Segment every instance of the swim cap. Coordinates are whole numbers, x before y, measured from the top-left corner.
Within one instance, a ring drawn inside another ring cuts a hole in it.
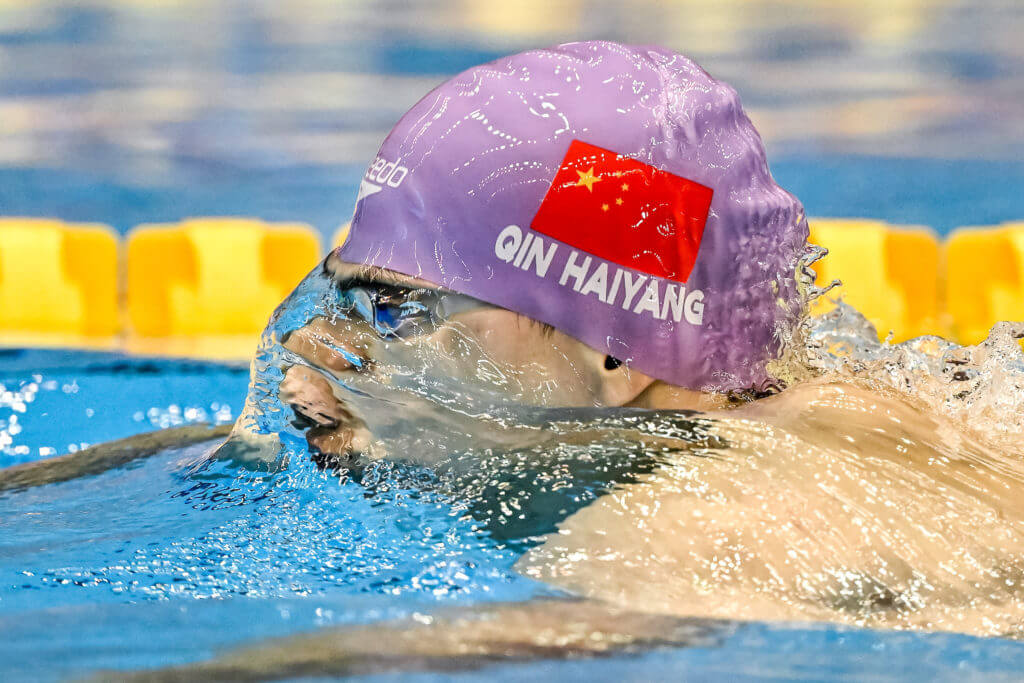
[[[602,42],[583,42],[517,54],[462,72],[424,97],[394,127],[362,180],[349,235],[338,256],[346,261],[371,264],[414,276],[542,321],[660,380],[701,391],[761,388],[770,380],[765,364],[780,352],[779,330],[795,323],[800,308],[794,273],[808,234],[801,203],[776,185],[767,168],[764,147],[733,88],[712,78],[691,60],[667,50]]]

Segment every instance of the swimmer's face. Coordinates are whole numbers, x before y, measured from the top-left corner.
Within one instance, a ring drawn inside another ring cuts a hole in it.
[[[636,371],[562,333],[516,313],[456,295],[427,282],[390,271],[344,263],[331,254],[324,266],[348,312],[331,319],[319,316],[286,336],[282,345],[306,361],[287,368],[279,391],[281,400],[291,407],[311,444],[324,451],[365,448],[375,433],[391,427],[365,428],[379,417],[378,412],[401,413],[405,422],[436,420],[439,407],[476,415],[501,404],[553,407],[586,406],[623,406],[634,402],[657,383],[651,377]],[[379,400],[371,403],[360,398],[369,394]],[[360,309],[359,299],[369,302]]]

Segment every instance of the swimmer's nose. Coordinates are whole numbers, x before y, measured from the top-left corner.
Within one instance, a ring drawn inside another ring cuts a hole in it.
[[[366,357],[357,345],[345,340],[338,330],[334,329],[322,318],[316,318],[305,326],[288,334],[283,341],[283,346],[305,359],[313,365],[338,373],[353,370],[358,370],[366,365]]]

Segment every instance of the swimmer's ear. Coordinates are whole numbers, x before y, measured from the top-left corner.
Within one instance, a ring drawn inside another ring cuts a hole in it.
[[[630,368],[620,360],[610,355],[604,357],[603,362],[601,390],[601,399],[604,404],[610,406],[622,406],[631,402],[646,390],[650,385],[654,383],[655,379],[645,374]]]

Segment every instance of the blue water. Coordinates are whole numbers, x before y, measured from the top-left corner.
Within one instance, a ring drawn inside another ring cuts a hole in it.
[[[525,600],[555,593],[512,570],[519,551],[496,537],[463,504],[432,491],[430,473],[383,468],[360,483],[341,481],[314,468],[301,444],[293,444],[289,467],[273,475],[223,463],[196,469],[204,445],[170,451],[110,472],[35,489],[0,494],[0,680],[48,680],[103,669],[129,669],[178,664],[208,657],[231,645],[328,626],[402,617],[442,605]],[[842,628],[754,624],[726,627],[711,646],[663,651],[599,662],[552,662],[499,666],[458,676],[470,680],[562,680],[568,676],[596,676],[603,680],[652,680],[681,675],[694,679],[765,680],[799,678],[829,680],[839,677],[946,679],[1014,677],[1024,664],[1024,643],[962,636],[884,633]],[[6,396],[33,397],[0,405],[0,423],[9,434],[11,416],[21,428],[0,452],[3,464],[36,460],[53,450],[63,452],[70,437],[81,445],[192,421],[230,421],[241,406],[248,374],[243,368],[205,364],[128,359],[110,354],[11,352],[0,358],[0,380]],[[426,674],[378,677],[387,680],[439,680]]]
[[[223,464],[193,472],[189,465],[202,456],[203,445],[165,453],[104,474],[0,496],[0,680],[35,680],[103,667],[123,668],[175,663],[210,655],[216,646],[330,624],[356,622],[406,614],[419,603],[524,599],[549,591],[510,570],[517,554],[495,543],[440,498],[389,475],[387,486],[345,483],[318,471],[298,443],[289,468],[272,476]],[[20,428],[0,451],[0,463],[7,465],[66,451],[68,434],[80,446],[170,425],[204,421],[230,422],[242,404],[248,377],[246,369],[204,364],[135,360],[104,354],[49,353],[49,367],[40,370],[38,353],[10,354],[0,360],[0,383],[7,401],[0,408],[0,424],[9,435],[13,416]]]
[[[515,50],[585,37],[660,44],[685,52],[737,88],[767,144],[773,173],[814,215],[859,216],[930,225],[942,234],[956,227],[1024,218],[1020,197],[1024,176],[1024,7],[1020,2],[916,1],[862,7],[856,3],[588,1],[446,2],[133,3],[89,1],[0,5],[0,213],[107,222],[122,233],[138,223],[174,221],[191,215],[238,214],[312,223],[326,240],[349,217],[359,178],[381,139],[405,109],[441,80],[466,67]],[[341,482],[316,470],[297,444],[289,467],[273,476],[225,465],[195,471],[202,448],[168,453],[104,474],[29,491],[0,493],[0,680],[49,680],[105,668],[154,667],[208,658],[229,645],[328,626],[397,617],[441,604],[530,599],[550,591],[511,570],[518,552],[431,488],[429,472],[380,472],[377,481]],[[246,368],[62,352],[30,351],[0,353],[0,468],[154,429],[197,421],[229,423],[240,411],[248,377]],[[995,639],[753,624],[726,630],[715,645],[606,660],[510,665],[459,675],[472,680],[838,679],[1014,680],[1024,668],[1024,643]],[[437,680],[437,675],[405,675],[380,679]]]
[[[495,4],[480,0],[346,3],[296,2],[122,3],[93,0],[0,9],[0,213],[107,222],[122,232],[141,222],[166,222],[194,215],[235,214],[311,222],[327,240],[350,217],[358,180],[386,133],[404,111],[439,82],[465,68],[509,52],[566,40],[597,38],[665,45],[692,56],[716,76],[734,84],[765,142],[778,183],[798,195],[812,216],[859,216],[928,225],[943,234],[956,227],[1020,219],[1019,189],[1024,181],[1024,56],[1019,39],[1024,7],[1015,0],[989,2],[905,0],[896,7],[855,7],[813,2],[662,3],[649,0],[527,0]]]

